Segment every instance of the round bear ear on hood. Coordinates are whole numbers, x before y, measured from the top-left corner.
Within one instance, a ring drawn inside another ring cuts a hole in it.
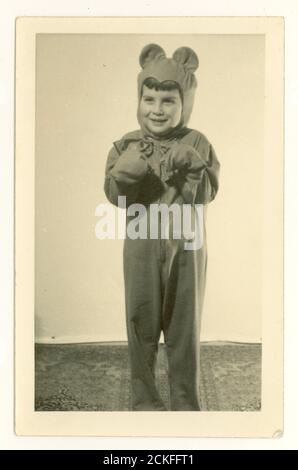
[[[142,68],[144,69],[148,64],[154,60],[161,58],[165,58],[166,56],[164,51],[159,45],[155,44],[147,44],[149,45],[145,46],[141,52],[139,59],[139,62]]]
[[[187,47],[180,47],[175,51],[173,55],[173,59],[178,63],[184,66],[185,70],[192,72],[194,72],[198,69],[199,65],[199,61],[198,57],[194,51],[191,48]]]

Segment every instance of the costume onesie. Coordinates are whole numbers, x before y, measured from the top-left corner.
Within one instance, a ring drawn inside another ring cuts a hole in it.
[[[183,92],[183,109],[181,123],[170,134],[160,138],[153,135],[141,125],[141,129],[128,133],[115,143],[109,153],[106,167],[105,194],[112,204],[118,205],[118,196],[126,196],[127,211],[126,215],[127,227],[138,213],[129,209],[130,204],[142,204],[133,208],[139,210],[139,222],[147,225],[147,238],[125,238],[124,245],[124,272],[127,331],[131,372],[132,410],[167,410],[156,388],[155,373],[158,341],[163,330],[168,360],[168,371],[170,390],[170,410],[200,410],[199,383],[200,359],[200,325],[205,286],[207,259],[206,232],[206,205],[215,198],[218,188],[219,163],[212,146],[203,134],[185,126],[191,111],[196,83],[193,71],[198,67],[198,59],[190,48],[179,48],[169,60],[159,46],[150,44],[143,49],[140,60],[143,69],[138,78],[140,100],[142,83],[148,76],[161,80],[176,80]],[[200,222],[201,241],[198,249],[185,249],[185,243],[189,241],[186,234],[175,239],[170,223],[169,238],[163,238],[160,213],[152,220],[149,208],[156,203],[157,207],[188,204],[192,214],[197,214],[196,205],[202,208]],[[154,238],[150,237],[153,226],[157,231]]]

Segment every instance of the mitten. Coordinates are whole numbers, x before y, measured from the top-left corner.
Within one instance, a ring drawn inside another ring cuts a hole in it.
[[[111,169],[110,174],[117,182],[124,183],[130,185],[140,181],[144,178],[146,174],[150,173],[152,170],[146,158],[143,154],[138,143],[132,141],[127,148],[120,156],[112,170]]]
[[[191,173],[195,173],[201,170],[206,167],[206,163],[205,163],[197,150],[196,150],[190,145],[183,143],[176,143],[171,149],[169,155],[169,170],[175,173],[177,172],[185,174]]]

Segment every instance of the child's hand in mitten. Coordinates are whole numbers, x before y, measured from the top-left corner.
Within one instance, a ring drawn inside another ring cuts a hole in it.
[[[138,144],[139,143],[131,142],[127,148],[120,156],[117,162],[113,168],[110,173],[115,179],[117,181],[122,182],[128,184],[132,184],[139,181],[147,174],[151,172],[151,168],[141,150]]]
[[[169,156],[169,165],[171,170],[174,171],[184,172],[186,173],[190,171],[197,171],[204,168],[205,164],[197,151],[191,146],[187,144],[183,143],[177,143],[171,148]]]

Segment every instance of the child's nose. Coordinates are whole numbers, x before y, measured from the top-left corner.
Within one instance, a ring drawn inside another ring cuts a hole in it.
[[[163,114],[163,110],[162,103],[158,102],[156,102],[153,110],[154,114]]]

